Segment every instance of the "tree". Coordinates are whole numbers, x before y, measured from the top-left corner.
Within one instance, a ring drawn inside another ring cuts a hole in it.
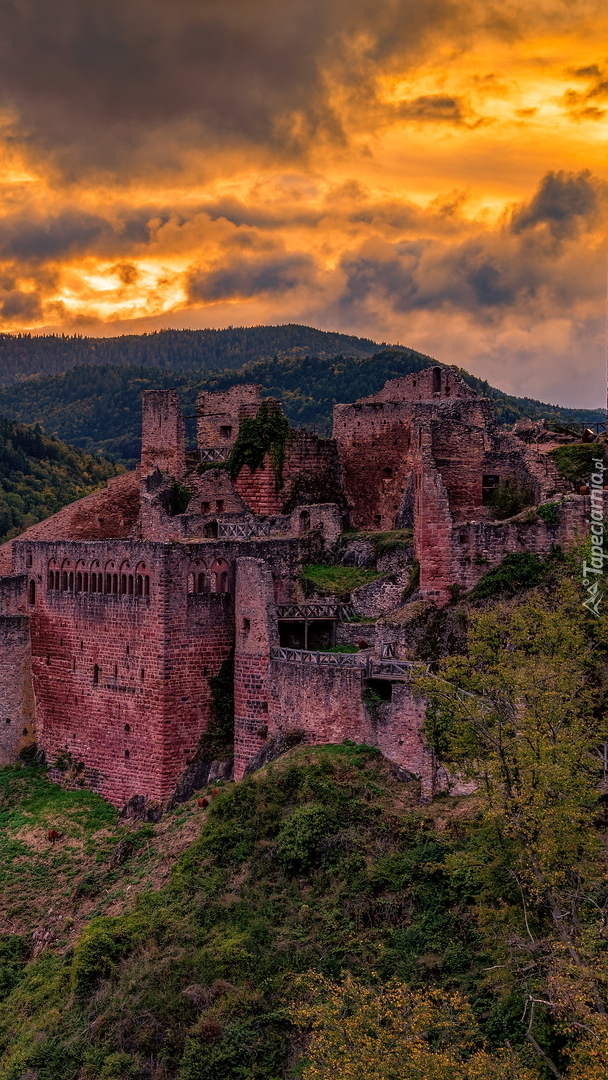
[[[608,737],[602,707],[606,670],[606,627],[583,612],[578,586],[562,572],[552,592],[536,593],[523,602],[510,601],[476,612],[470,618],[468,654],[443,660],[439,674],[422,680],[430,699],[428,733],[439,755],[455,769],[475,780],[482,802],[476,847],[469,857],[481,884],[498,864],[520,897],[521,928],[503,927],[500,980],[508,970],[527,1000],[527,1039],[553,1076],[565,1075],[536,1038],[539,1015],[549,1017],[561,1039],[579,1039],[608,1063],[606,924],[608,916],[604,843],[593,821],[598,814],[599,747]],[[578,1070],[577,1080],[588,1074]]]
[[[509,1048],[493,1054],[486,1051],[470,1006],[461,995],[437,990],[417,991],[394,979],[382,985],[375,979],[369,986],[347,973],[339,983],[314,972],[298,978],[299,1002],[293,1005],[290,1016],[297,1026],[309,1033],[302,1075],[303,1080],[410,1080],[532,1080],[533,1075]]]

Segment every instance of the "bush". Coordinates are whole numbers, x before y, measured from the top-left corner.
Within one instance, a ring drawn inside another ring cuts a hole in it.
[[[473,598],[487,598],[503,594],[514,595],[522,589],[535,587],[542,581],[545,574],[545,566],[538,555],[529,553],[513,553],[505,556],[502,562],[483,576],[471,592]]]
[[[529,489],[514,482],[507,481],[498,485],[491,493],[489,504],[497,521],[507,519],[519,513],[528,506],[532,505],[534,501],[533,494]]]
[[[558,525],[560,518],[558,504],[549,502],[538,506],[537,511],[538,516],[550,527]]]
[[[602,448],[594,444],[574,444],[560,447],[548,452],[553,459],[561,476],[576,486],[589,477],[593,470],[593,461],[602,455]]]
[[[335,832],[335,820],[321,805],[309,805],[297,808],[279,831],[276,850],[278,862],[287,873],[296,874],[307,870],[320,858],[320,845]]]

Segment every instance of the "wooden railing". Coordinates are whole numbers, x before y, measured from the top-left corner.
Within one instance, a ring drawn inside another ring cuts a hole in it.
[[[216,461],[223,462],[228,460],[231,451],[231,447],[211,447],[207,448],[199,448],[196,452],[201,462],[212,462]]]
[[[411,661],[389,660],[380,660],[365,654],[351,653],[333,653],[286,648],[280,647],[271,647],[271,659],[281,661],[293,663],[299,663],[310,666],[344,668],[361,671],[365,678],[373,678],[400,679],[409,678],[415,665]]]
[[[277,606],[277,616],[279,620],[299,621],[304,620],[339,620],[351,618],[355,614],[352,605],[323,601],[309,601],[309,602],[285,604]]]

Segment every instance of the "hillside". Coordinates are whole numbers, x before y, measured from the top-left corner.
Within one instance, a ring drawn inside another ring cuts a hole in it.
[[[46,436],[37,427],[31,428],[0,417],[0,543],[19,534],[31,525],[53,514],[62,507],[94,491],[121,469],[100,457],[74,448],[57,439]]]
[[[58,375],[33,378],[0,389],[0,412],[22,422],[41,424],[44,430],[84,450],[112,455],[128,464],[138,459],[141,421],[140,397],[143,389],[175,386],[179,388],[187,415],[193,413],[197,394],[202,390],[221,390],[237,383],[260,382],[264,392],[280,398],[292,425],[312,428],[329,435],[333,403],[350,402],[379,390],[388,379],[410,374],[432,363],[431,359],[411,350],[390,347],[368,357],[339,356],[332,359],[314,356],[257,361],[236,369],[218,370],[205,374],[146,367],[80,366]],[[511,424],[521,416],[542,417],[563,423],[574,422],[594,423],[604,419],[603,410],[569,410],[537,401],[509,396],[462,371],[467,381],[476,389],[494,399],[500,422]]]
[[[574,565],[556,552],[530,576],[529,556],[511,556],[508,569],[486,575],[484,588],[439,613],[414,604],[404,615],[427,641],[453,624],[459,656],[435,646],[436,671],[419,675],[432,703],[426,733],[444,760],[478,785],[473,794],[421,803],[418,782],[399,779],[377,750],[348,743],[316,748],[297,746],[239,783],[221,783],[170,809],[160,821],[127,820],[89,791],[64,791],[48,782],[42,767],[24,763],[0,770],[2,921],[0,995],[0,1080],[430,1080],[604,1080],[608,1066],[605,845],[607,824],[597,745],[604,739],[607,675],[606,616],[596,622],[584,613]],[[50,844],[49,828],[61,835]]]
[[[332,356],[343,353],[354,356],[372,355],[379,346],[370,340],[293,324],[275,326],[233,327],[222,330],[165,330],[149,334],[102,338],[60,335],[0,334],[0,384],[13,382],[33,374],[55,374],[83,365],[151,366],[169,370],[193,370],[204,371],[219,368],[237,368],[252,361],[291,352]]]

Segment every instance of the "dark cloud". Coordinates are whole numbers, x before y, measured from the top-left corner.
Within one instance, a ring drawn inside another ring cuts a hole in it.
[[[577,235],[583,226],[593,224],[597,214],[599,204],[597,186],[588,169],[576,174],[563,172],[550,172],[544,177],[538,190],[528,204],[517,209],[512,216],[511,229],[516,234],[542,226],[547,230],[555,242]]]
[[[26,321],[41,319],[42,314],[42,307],[39,296],[33,292],[25,292],[18,290],[14,290],[7,293],[0,293],[0,316],[7,321],[11,321],[15,319],[22,319]]]
[[[52,260],[87,251],[96,245],[100,237],[106,235],[111,231],[108,222],[99,216],[75,212],[67,212],[60,215],[34,218],[20,215],[10,216],[0,220],[0,257],[28,262]]]
[[[401,102],[396,111],[401,118],[421,122],[448,122],[457,126],[467,122],[469,110],[460,98],[444,95],[423,95],[410,100]]]
[[[496,310],[508,308],[515,302],[533,295],[539,284],[538,272],[532,266],[511,265],[506,251],[493,250],[490,238],[483,238],[448,246],[438,240],[395,245],[389,253],[352,256],[345,257],[341,265],[346,277],[346,286],[341,302],[343,307],[350,308],[379,296],[390,303],[392,310],[400,312],[423,310],[456,309],[476,313],[481,320]]]
[[[340,266],[346,282],[339,302],[340,310],[354,314],[362,305],[371,310],[377,305],[386,306],[393,312],[444,311],[467,313],[480,323],[502,320],[511,310],[521,314],[535,310],[567,312],[596,288],[586,280],[578,280],[576,262],[580,255],[577,240],[581,222],[596,220],[601,200],[599,186],[586,171],[579,174],[550,173],[544,177],[531,201],[517,209],[501,230],[485,230],[471,237],[454,236],[451,243],[440,237],[380,244],[369,241],[343,257]],[[546,243],[545,229],[549,234],[552,243]]]
[[[309,256],[301,254],[278,254],[255,259],[243,260],[225,264],[212,271],[191,270],[187,278],[187,291],[190,302],[208,302],[239,298],[248,298],[266,294],[282,293],[299,285],[312,283],[314,275],[314,262]]]
[[[589,119],[601,119],[606,115],[606,110],[597,104],[603,102],[608,102],[608,69],[595,64],[573,69],[571,74],[579,78],[586,78],[591,80],[587,88],[581,91],[569,89],[563,96],[562,103],[567,111],[576,119],[584,118]]]
[[[344,138],[340,117],[332,106],[332,86],[340,84],[342,106],[350,97],[359,111],[374,100],[377,75],[419,63],[421,53],[437,37],[461,43],[489,21],[494,32],[511,33],[518,19],[503,12],[502,25],[493,22],[493,5],[473,2],[463,6],[452,0],[294,0],[128,0],[6,0],[0,7],[0,102],[15,109],[29,146],[44,147],[65,170],[91,164],[110,171],[138,152],[161,168],[178,166],[181,148],[247,143],[293,155],[321,135],[337,141]],[[404,103],[397,111],[412,120],[463,122],[463,106],[456,98],[428,95]]]

